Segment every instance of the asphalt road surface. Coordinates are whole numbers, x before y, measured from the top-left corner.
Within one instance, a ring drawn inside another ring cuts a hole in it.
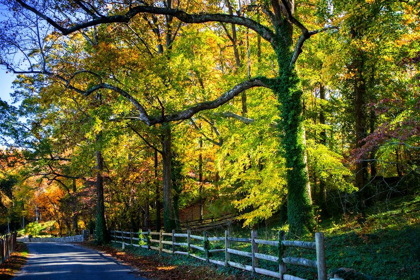
[[[110,257],[104,256],[102,253],[71,244],[57,243],[47,243],[35,242],[33,243],[27,243],[29,251],[27,262],[23,269],[13,280],[106,280],[148,280],[137,275],[130,267],[122,265]]]

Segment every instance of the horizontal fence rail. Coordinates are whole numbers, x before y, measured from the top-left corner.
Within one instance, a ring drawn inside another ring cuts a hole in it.
[[[153,232],[149,231],[130,232],[124,231],[111,231],[112,242],[121,244],[123,249],[127,246],[131,246],[173,254],[185,255],[191,257],[210,263],[216,264],[222,266],[228,266],[248,271],[257,274],[265,275],[284,280],[305,280],[303,279],[286,273],[286,265],[294,265],[308,267],[317,269],[318,275],[318,280],[327,280],[324,245],[324,237],[323,233],[315,233],[315,242],[295,241],[285,240],[285,234],[283,231],[279,233],[278,240],[268,240],[258,239],[256,230],[251,232],[251,238],[238,238],[230,236],[229,231],[225,231],[225,237],[208,237],[205,231],[202,236],[198,235],[192,235],[190,229],[185,233],[177,233],[173,231],[169,233],[163,231],[157,232]],[[304,258],[286,256],[285,251],[285,247],[294,247],[314,250],[316,255],[316,260],[312,260]],[[278,248],[279,252],[278,256],[260,253],[259,250],[259,245],[273,246]],[[273,262],[278,264],[278,270],[274,271],[258,267],[258,260]],[[244,251],[231,248],[231,244],[236,243],[249,243],[251,246],[251,251]],[[251,265],[247,265],[237,262],[231,261],[231,255],[235,255],[251,259]],[[219,248],[211,249],[211,242],[215,242],[224,243],[224,248]],[[212,259],[210,256],[219,253],[223,253],[223,260]],[[181,242],[176,239],[183,239]],[[199,251],[199,253],[193,253]]]
[[[0,264],[6,262],[7,260],[10,256],[13,251],[14,251],[17,241],[16,242],[17,233],[13,233],[13,234],[6,235],[1,237],[0,240]]]

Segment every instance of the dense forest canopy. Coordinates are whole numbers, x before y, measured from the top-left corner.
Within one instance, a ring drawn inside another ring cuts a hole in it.
[[[365,0],[355,1],[293,0],[253,1],[177,1],[16,0],[1,1],[0,64],[16,76],[13,96],[20,106],[1,102],[2,151],[0,181],[1,208],[18,223],[24,218],[33,219],[41,213],[45,219],[56,220],[61,233],[74,232],[95,222],[98,242],[107,241],[107,228],[163,227],[167,230],[178,229],[185,220],[179,212],[198,204],[198,219],[232,214],[246,226],[255,226],[270,219],[288,226],[291,235],[301,235],[314,230],[315,218],[356,211],[363,215],[365,207],[382,198],[414,192],[419,187],[420,38],[419,3],[415,1]]]

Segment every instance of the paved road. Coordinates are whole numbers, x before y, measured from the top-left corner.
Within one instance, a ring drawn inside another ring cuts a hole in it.
[[[54,243],[44,243],[39,242],[35,243],[27,243],[29,251],[28,260],[23,269],[13,280],[109,280],[148,280],[138,276],[129,267],[119,264],[113,258],[105,256],[101,253],[72,244]]]

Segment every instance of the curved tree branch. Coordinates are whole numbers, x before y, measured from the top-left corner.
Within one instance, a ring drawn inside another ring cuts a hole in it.
[[[256,22],[257,21],[240,16],[224,14],[190,14],[180,10],[176,9],[147,6],[138,6],[130,8],[125,14],[119,15],[102,16],[82,23],[78,23],[68,28],[62,26],[52,18],[44,14],[21,0],[14,0],[17,2],[24,8],[32,12],[48,22],[51,25],[61,32],[64,35],[68,35],[76,31],[101,24],[112,23],[127,23],[134,17],[139,14],[145,13],[172,16],[177,18],[184,23],[194,23],[217,22],[231,23],[248,27],[258,33],[266,40],[273,44],[275,34],[270,29],[263,25]]]

